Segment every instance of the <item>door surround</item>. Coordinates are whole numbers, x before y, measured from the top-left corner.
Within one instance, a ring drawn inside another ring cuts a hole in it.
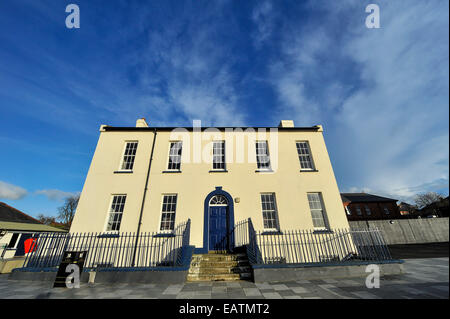
[[[206,197],[204,201],[204,220],[203,243],[203,248],[195,248],[195,253],[208,253],[209,243],[209,204],[212,197],[216,195],[222,195],[227,199],[228,203],[228,219],[227,221],[231,229],[234,227],[234,204],[232,196],[227,192],[223,190],[221,186],[216,186],[214,191],[210,192]],[[232,233],[229,239],[229,247],[230,251],[234,246],[234,234]]]

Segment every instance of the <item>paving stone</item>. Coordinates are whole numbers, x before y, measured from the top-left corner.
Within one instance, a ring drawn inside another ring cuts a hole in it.
[[[0,275],[0,298],[19,299],[27,298],[52,299],[81,298],[97,299],[102,298],[129,298],[138,299],[147,298],[212,299],[242,299],[279,298],[294,299],[303,298],[307,299],[326,298],[356,298],[373,299],[377,298],[432,299],[448,299],[449,293],[448,258],[431,258],[418,260],[406,260],[405,265],[406,274],[381,277],[379,289],[366,289],[364,278],[350,279],[299,280],[273,284],[267,283],[253,283],[248,281],[226,282],[200,282],[175,285],[130,283],[126,284],[92,284],[82,283],[80,289],[52,288],[50,282],[29,282],[8,280],[8,276]]]
[[[212,290],[212,293],[226,293],[227,291],[227,287],[225,286],[218,286],[214,287],[213,285],[211,292]]]
[[[273,289],[277,291],[287,290],[291,289],[289,288],[284,284],[275,284],[271,286],[273,287]]]
[[[324,282],[328,284],[339,283],[339,281],[335,279],[323,279]]]
[[[227,287],[238,288],[240,288],[241,287],[239,282],[227,282],[226,285],[227,283]]]
[[[448,292],[449,290],[449,286],[434,286],[435,289],[437,289]]]
[[[301,294],[308,293],[309,291],[309,290],[303,287],[294,287],[290,289],[292,290],[292,291],[297,294]]]
[[[168,287],[164,290],[163,295],[169,294],[173,294],[175,295],[179,293],[182,289],[182,287],[176,287],[170,286]]]
[[[379,297],[373,294],[366,291],[354,291],[353,294],[363,299],[380,299]]]
[[[279,293],[275,292],[270,292],[272,293],[263,293],[263,296],[267,299],[282,299],[281,295]]]
[[[176,299],[189,299],[194,296],[195,296],[195,292],[179,292],[181,293],[177,294]]]
[[[212,299],[226,299],[228,298],[228,294],[226,293],[212,293],[211,296]]]
[[[244,292],[247,297],[250,297],[261,296],[261,293],[258,288],[243,288]]]
[[[257,288],[262,289],[274,289],[271,287],[273,286],[268,283],[257,283],[256,286]]]

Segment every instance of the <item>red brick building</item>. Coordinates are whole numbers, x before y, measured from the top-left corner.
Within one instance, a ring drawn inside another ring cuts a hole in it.
[[[341,193],[341,196],[347,216],[349,221],[366,220],[395,219],[402,218],[397,204],[397,200],[393,199],[365,193]]]

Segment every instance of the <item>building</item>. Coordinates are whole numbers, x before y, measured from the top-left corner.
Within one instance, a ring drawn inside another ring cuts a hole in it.
[[[417,217],[417,208],[413,205],[404,202],[400,202],[398,205],[399,210],[400,214],[401,215],[406,217],[413,218]]]
[[[447,217],[449,217],[449,198],[448,196],[445,198],[443,198],[438,201],[428,205],[424,207],[419,210],[418,215],[425,218]]]
[[[11,260],[17,257],[22,257],[33,248],[33,241],[36,236],[41,233],[56,232],[67,232],[58,228],[42,224],[41,222],[26,214],[0,201],[0,272],[4,273],[6,268],[10,270],[9,263],[13,263],[15,267],[19,265],[18,263]],[[19,262],[23,262],[23,258]]]
[[[282,121],[278,127],[267,127],[201,128],[196,120],[193,127],[149,127],[145,119],[139,119],[134,127],[116,127],[101,125],[98,143],[85,182],[70,232],[99,232],[113,235],[122,232],[157,232],[162,236],[171,236],[177,224],[191,219],[190,243],[195,246],[196,252],[205,252],[232,247],[233,238],[228,237],[237,222],[251,218],[254,228],[269,234],[287,230],[302,229],[323,232],[332,229],[349,227],[323,136],[322,126],[304,127],[294,127],[293,121]]]
[[[342,193],[341,196],[347,217],[349,221],[368,220],[393,219],[401,218],[402,216],[397,205],[397,201],[398,200],[365,193]]]

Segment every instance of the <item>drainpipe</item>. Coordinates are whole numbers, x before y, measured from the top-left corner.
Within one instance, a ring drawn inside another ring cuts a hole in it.
[[[137,231],[136,234],[136,239],[135,244],[132,261],[132,267],[136,266],[135,265],[135,261],[138,243],[143,214],[144,206],[146,195],[148,188],[148,184],[150,171],[153,158],[153,156],[155,144],[157,133],[156,128],[154,128],[154,137],[152,145],[151,153],[148,168],[147,174],[144,191],[143,196],[140,213]]]

